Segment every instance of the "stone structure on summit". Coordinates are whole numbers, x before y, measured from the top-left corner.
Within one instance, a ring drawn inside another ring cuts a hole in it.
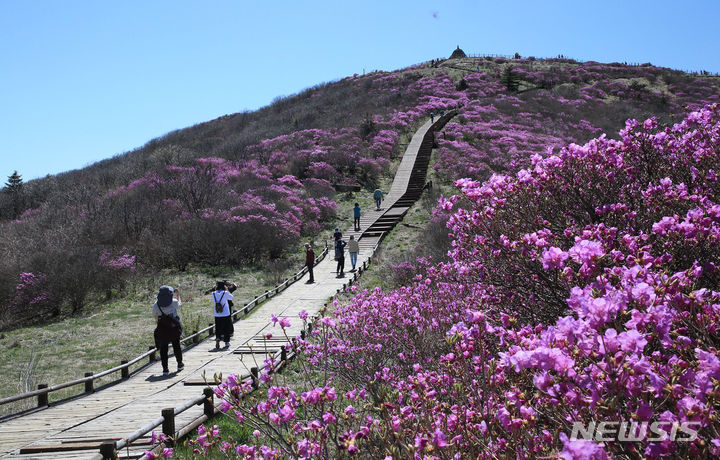
[[[455,59],[466,58],[467,56],[465,52],[457,46],[456,48],[451,55],[449,59]]]

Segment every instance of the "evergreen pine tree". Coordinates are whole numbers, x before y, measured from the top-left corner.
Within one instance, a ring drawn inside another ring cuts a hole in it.
[[[359,131],[360,137],[364,139],[368,138],[377,131],[377,127],[375,123],[369,113],[365,113],[365,117],[360,126]]]
[[[18,173],[16,169],[13,174],[8,177],[8,181],[5,183],[6,191],[12,194],[16,194],[20,193],[22,189],[23,183],[22,177]]]
[[[23,190],[23,182],[22,177],[15,170],[14,173],[8,177],[8,181],[5,183],[5,187],[1,190],[9,195],[11,201],[12,209],[9,211],[11,219],[17,217],[20,213],[24,200],[22,192]]]
[[[517,75],[510,66],[506,66],[500,79],[500,83],[506,87],[508,91],[513,92],[518,91],[519,87],[519,79]]]

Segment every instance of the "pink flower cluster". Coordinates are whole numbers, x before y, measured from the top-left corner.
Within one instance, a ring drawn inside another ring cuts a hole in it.
[[[263,458],[258,449],[276,449],[283,455],[298,458],[361,456],[365,458],[540,458],[590,459],[621,458],[708,458],[720,455],[720,367],[718,330],[720,322],[720,244],[720,175],[720,108],[714,104],[692,113],[673,127],[657,128],[654,122],[629,122],[617,141],[601,137],[582,146],[571,144],[556,155],[533,158],[531,167],[511,176],[492,176],[487,182],[457,181],[462,194],[441,203],[453,213],[448,222],[454,240],[449,262],[427,267],[409,285],[392,292],[362,291],[347,306],[339,306],[333,318],[323,318],[311,342],[296,340],[308,362],[328,377],[299,394],[287,387],[272,387],[273,377],[268,375],[268,399],[241,402],[239,397],[249,387],[229,378],[217,393],[228,398],[227,412],[258,428],[258,447],[243,446],[245,458]],[[674,426],[693,422],[698,438],[681,443],[670,437],[599,441],[571,438],[573,424],[606,421],[662,422]]]
[[[10,310],[14,315],[26,316],[26,312],[45,311],[56,301],[48,289],[47,275],[43,273],[29,273],[20,273],[19,282],[16,286],[15,295],[9,304]]]
[[[137,269],[136,256],[125,253],[115,256],[114,256],[109,252],[105,251],[100,254],[98,262],[100,266],[111,270],[120,271],[124,270],[133,271]]]

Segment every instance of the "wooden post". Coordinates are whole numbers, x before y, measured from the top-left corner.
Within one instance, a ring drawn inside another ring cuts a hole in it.
[[[203,391],[205,397],[204,406],[204,414],[209,418],[213,416],[215,411],[214,402],[214,391],[210,388],[205,388]]]
[[[199,342],[199,335],[197,330],[196,330],[194,331],[193,332],[193,344],[198,344]]]
[[[253,388],[257,389],[259,385],[259,378],[258,376],[259,372],[257,367],[251,367],[251,372],[252,384]]]
[[[152,352],[149,356],[149,363],[152,364],[155,360],[156,362],[156,351],[152,351]],[[149,346],[149,351],[151,350],[155,350],[157,349],[153,346]]]
[[[300,331],[301,339],[305,339],[306,335],[305,329]]]
[[[38,407],[44,407],[49,405],[49,403],[48,392],[38,395]],[[38,386],[38,390],[40,390],[48,388],[48,384],[39,384]]]
[[[214,323],[209,323],[208,326],[210,327],[209,332],[209,336],[215,335],[214,334]]]
[[[174,408],[166,408],[161,410],[161,414],[163,418],[162,429],[163,433],[170,439],[166,442],[169,444],[169,447],[173,447],[175,443],[174,441],[175,435],[175,419]]]
[[[85,392],[88,393],[94,392],[94,381],[93,379],[89,379],[89,380],[85,382]],[[85,377],[89,377],[93,376],[93,372],[88,372],[84,373]]]
[[[307,326],[308,335],[309,334],[311,334],[313,329],[313,323],[311,322],[309,322]]]
[[[121,378],[124,379],[128,379],[129,377],[129,366],[127,367],[123,367],[121,371]],[[124,359],[126,360],[121,360],[121,365],[126,365],[128,362],[128,360]]]
[[[281,358],[280,356],[281,362],[283,362],[287,361],[287,352],[285,348],[281,348]]]
[[[116,445],[115,441],[103,441],[100,446],[100,453],[102,456],[103,460],[117,460],[117,454]]]

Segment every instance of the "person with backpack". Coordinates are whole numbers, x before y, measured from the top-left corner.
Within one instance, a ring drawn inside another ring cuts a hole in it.
[[[342,238],[342,233],[338,227],[337,226],[334,230],[333,237],[335,242],[336,242]]]
[[[212,294],[211,305],[212,303],[215,322],[215,331],[216,341],[215,350],[219,349],[221,340],[225,342],[225,348],[230,347],[230,337],[232,336],[234,327],[233,326],[229,302],[233,300],[233,295],[228,290],[228,283],[224,280],[217,282],[215,291]],[[234,285],[233,292],[237,286],[232,282],[231,289]]]
[[[235,283],[228,280],[223,280],[220,282],[224,283],[226,288],[229,293],[233,293],[237,288],[238,287]],[[215,291],[216,287],[212,287],[204,291],[205,296],[206,295],[210,294]],[[228,301],[229,306],[231,311],[233,310],[234,304],[232,300]]]
[[[344,255],[344,249],[347,243],[341,239],[337,239],[335,243],[335,259],[337,262],[336,274],[340,277],[344,277],[344,264],[345,260]]]
[[[361,227],[360,227],[361,207],[360,209],[359,203],[355,203],[353,210],[354,218],[354,230],[356,231],[360,231]]]
[[[169,374],[169,359],[168,352],[169,344],[172,344],[174,354],[177,364],[177,371],[180,372],[184,367],[180,340],[182,333],[182,326],[178,311],[181,305],[179,290],[174,289],[170,286],[165,285],[160,287],[157,296],[157,300],[153,307],[152,312],[157,324],[154,334],[155,344],[160,352],[160,354],[164,377]],[[176,299],[173,299],[173,294],[176,294]]]
[[[380,209],[380,205],[383,199],[383,192],[378,188],[373,192],[373,197],[376,203],[376,210],[379,211]]]
[[[305,262],[308,270],[309,276],[308,284],[314,283],[314,277],[313,270],[315,257],[314,255],[314,251],[310,243],[305,243],[306,255],[306,260]]]
[[[357,259],[359,251],[359,245],[358,240],[354,240],[354,235],[351,235],[348,242],[347,246],[350,256],[350,260],[352,267],[351,271],[354,272],[357,263]]]

